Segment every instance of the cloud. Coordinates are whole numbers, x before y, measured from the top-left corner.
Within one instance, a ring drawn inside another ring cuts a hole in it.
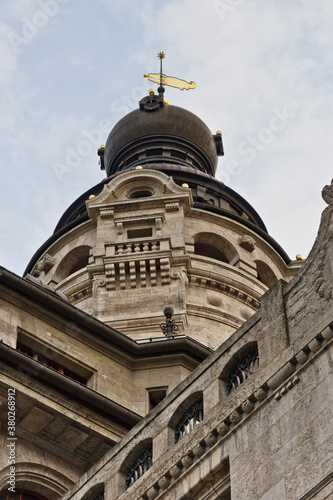
[[[138,106],[138,102],[152,85],[143,78],[143,73],[158,71],[157,51],[165,50],[164,71],[169,75],[196,81],[197,89],[186,92],[167,87],[166,94],[172,103],[187,108],[202,118],[213,132],[222,129],[226,154],[220,161],[217,176],[247,199],[261,215],[270,232],[292,256],[298,252],[307,254],[315,237],[323,204],[320,195],[321,187],[331,181],[330,151],[332,120],[333,80],[332,76],[333,4],[328,0],[290,2],[286,0],[224,0],[220,2],[195,0],[174,0],[158,4],[150,0],[101,0],[97,3],[64,0],[57,15],[49,16],[49,21],[16,52],[10,44],[7,35],[10,31],[21,36],[26,20],[34,24],[45,0],[12,0],[1,5],[0,63],[2,68],[0,101],[2,112],[0,118],[1,176],[5,190],[1,201],[0,249],[3,265],[17,272],[22,272],[31,255],[50,234],[64,210],[79,195],[104,177],[98,166],[97,150],[103,133],[106,141],[108,130],[101,125],[107,118],[111,128],[122,116]],[[291,114],[294,118],[275,131],[272,120],[277,112]],[[64,165],[62,173],[56,172],[56,164]],[[244,147],[251,148],[252,154],[242,154]],[[222,5],[230,6],[221,16]]]

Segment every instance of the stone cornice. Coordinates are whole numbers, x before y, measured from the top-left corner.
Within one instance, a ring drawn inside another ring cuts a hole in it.
[[[23,279],[5,269],[0,266],[0,284],[8,287],[6,295],[6,300],[19,300],[22,306],[22,302],[26,302],[27,306],[32,302],[35,308],[39,308],[44,319],[53,315],[56,317],[57,321],[65,322],[67,326],[66,332],[70,334],[72,324],[75,335],[82,328],[82,335],[87,334],[94,339],[98,338],[108,346],[109,344],[113,351],[118,351],[120,356],[129,357],[133,362],[137,359],[141,359],[145,357],[162,355],[163,356],[169,353],[178,353],[182,352],[189,355],[198,361],[203,361],[212,351],[189,337],[176,337],[159,342],[155,342],[139,343],[88,314],[69,303],[40,286]],[[8,293],[8,288],[11,293]]]

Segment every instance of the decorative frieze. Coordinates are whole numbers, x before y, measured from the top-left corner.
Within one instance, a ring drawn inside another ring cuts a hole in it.
[[[189,273],[188,277],[189,283],[194,286],[205,287],[209,289],[214,290],[233,297],[243,302],[255,310],[258,310],[260,306],[260,301],[252,297],[244,292],[237,289],[231,285],[223,283],[213,279],[208,279],[204,277],[194,275]]]
[[[299,376],[297,375],[296,375],[284,385],[281,388],[274,396],[275,400],[279,400],[283,396],[297,384],[300,380]]]
[[[178,211],[180,207],[180,206],[179,202],[175,201],[173,202],[171,202],[165,203],[165,208],[167,212]]]
[[[114,210],[110,209],[104,209],[100,210],[100,217],[103,219],[110,219],[114,217]]]

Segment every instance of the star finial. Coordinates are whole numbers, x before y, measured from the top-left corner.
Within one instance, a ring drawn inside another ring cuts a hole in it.
[[[162,52],[158,52],[158,58],[161,59],[165,58],[165,54],[162,50]]]

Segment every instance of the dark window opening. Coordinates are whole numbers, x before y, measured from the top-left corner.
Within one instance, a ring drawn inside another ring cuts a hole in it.
[[[224,253],[219,249],[212,245],[200,242],[196,242],[198,243],[195,243],[194,248],[195,254],[203,256],[212,258],[227,263],[229,262]]]
[[[141,188],[143,189],[139,189],[129,194],[128,197],[131,199],[136,199],[140,198],[149,197],[153,195],[154,194],[151,190]]]
[[[81,269],[85,268],[88,264],[88,262],[89,256],[84,256],[79,259],[79,260],[72,268],[69,272],[69,276],[70,275]]]
[[[171,156],[184,160],[186,160],[186,154],[180,151],[172,149],[171,152]]]
[[[150,411],[158,405],[166,396],[166,389],[155,389],[153,390],[149,390],[149,411]]]
[[[163,149],[161,148],[157,148],[153,149],[150,149],[146,151],[146,155],[147,157],[154,156],[162,156],[163,152]]]
[[[141,238],[152,237],[152,228],[144,228],[140,229],[127,230],[127,235],[128,239],[137,238]]]
[[[204,171],[204,168],[194,159],[192,159],[192,165],[198,169],[198,170],[203,171]]]
[[[42,363],[47,366],[72,379],[84,385],[87,385],[87,380],[60,364],[48,358],[37,352],[31,348],[19,342],[17,344],[17,350]]]
[[[139,155],[137,154],[134,155],[130,157],[131,158],[126,159],[126,165],[129,165],[135,161],[139,159]]]

